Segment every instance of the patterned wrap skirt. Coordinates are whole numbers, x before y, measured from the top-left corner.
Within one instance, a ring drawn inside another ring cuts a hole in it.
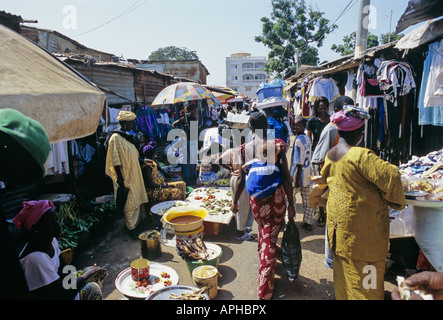
[[[284,222],[286,211],[286,201],[285,192],[283,186],[279,186],[275,192],[270,196],[264,199],[257,199],[250,197],[251,208],[254,218],[258,225],[258,241],[259,263],[259,290],[258,295],[260,299],[267,300],[271,299],[273,294],[275,275],[275,269],[278,249],[277,245],[278,235]]]

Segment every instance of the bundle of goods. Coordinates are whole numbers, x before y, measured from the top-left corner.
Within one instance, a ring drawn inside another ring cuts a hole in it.
[[[403,188],[405,192],[424,192],[426,200],[439,201],[443,201],[443,149],[432,152],[425,156],[419,157],[414,156],[408,163],[399,165],[399,169],[402,175]]]

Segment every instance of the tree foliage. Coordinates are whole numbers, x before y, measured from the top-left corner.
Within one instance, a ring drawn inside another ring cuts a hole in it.
[[[381,34],[381,44],[386,44],[393,41],[397,41],[404,37],[404,34],[387,33],[385,34]],[[389,40],[389,36],[390,34],[390,38]]]
[[[329,20],[323,17],[324,13],[318,10],[314,10],[310,5],[308,8],[302,0],[272,0],[272,11],[270,17],[261,17],[262,27],[262,35],[255,37],[255,41],[261,43],[270,49],[268,56],[268,61],[265,63],[264,70],[272,75],[285,78],[296,71],[297,65],[305,64],[314,65],[318,64],[319,60],[318,55],[318,48],[322,46],[326,35],[333,31],[337,26],[335,25],[329,26]]]
[[[335,44],[331,46],[331,50],[332,50],[338,53],[342,56],[353,54],[355,49],[356,33],[357,32],[353,32],[348,35],[343,37],[343,44],[338,44],[340,45]],[[381,34],[380,42],[378,36],[368,33],[368,39],[367,48],[378,46],[381,44],[385,44],[389,43],[389,33]],[[397,34],[391,33],[390,41],[396,41],[401,39],[405,34]]]
[[[160,61],[175,60],[179,61],[188,60],[197,60],[199,59],[196,51],[191,51],[186,48],[179,48],[175,46],[169,46],[167,47],[161,48],[157,50],[152,52],[148,57],[149,61]]]
[[[355,31],[350,34],[346,36],[343,37],[343,44],[335,45],[337,44],[335,44],[331,46],[331,50],[332,50],[338,53],[342,56],[347,56],[345,55],[353,54],[355,50],[356,35]],[[378,46],[379,44],[378,36],[368,33],[368,37],[367,48]]]

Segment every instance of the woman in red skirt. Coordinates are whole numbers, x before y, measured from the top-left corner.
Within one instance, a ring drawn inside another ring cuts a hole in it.
[[[254,139],[246,144],[241,145],[239,149],[239,159],[243,165],[256,158],[255,150],[259,150],[263,144],[268,144],[267,154],[269,155],[269,145],[274,146],[275,163],[276,169],[280,174],[279,179],[274,178],[268,183],[271,185],[278,181],[271,191],[265,195],[265,197],[250,195],[251,208],[258,226],[259,275],[259,290],[258,295],[260,299],[268,300],[272,298],[275,276],[275,268],[278,250],[279,250],[277,242],[279,232],[283,225],[286,212],[286,196],[288,200],[288,218],[292,220],[295,216],[295,210],[292,186],[286,156],[286,144],[282,139],[266,140],[267,122],[267,118],[262,112],[256,112],[250,115],[249,125],[254,134]],[[231,209],[234,213],[238,211],[238,199],[245,186],[246,177],[245,171],[241,171],[233,201],[233,205]]]

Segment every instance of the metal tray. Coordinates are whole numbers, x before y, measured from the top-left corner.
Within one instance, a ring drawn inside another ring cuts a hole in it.
[[[200,289],[201,288],[184,285],[172,285],[174,286],[165,287],[159,290],[158,290],[147,297],[146,300],[173,300],[180,301],[177,299],[171,299],[169,294],[173,293],[179,296],[183,293],[191,293],[196,291]],[[207,293],[203,293],[204,297],[205,295],[206,300],[210,300],[210,299]]]
[[[429,193],[425,191],[409,191],[405,192],[405,198],[408,199],[413,199],[413,200],[417,198],[424,197],[430,196],[429,195]]]

